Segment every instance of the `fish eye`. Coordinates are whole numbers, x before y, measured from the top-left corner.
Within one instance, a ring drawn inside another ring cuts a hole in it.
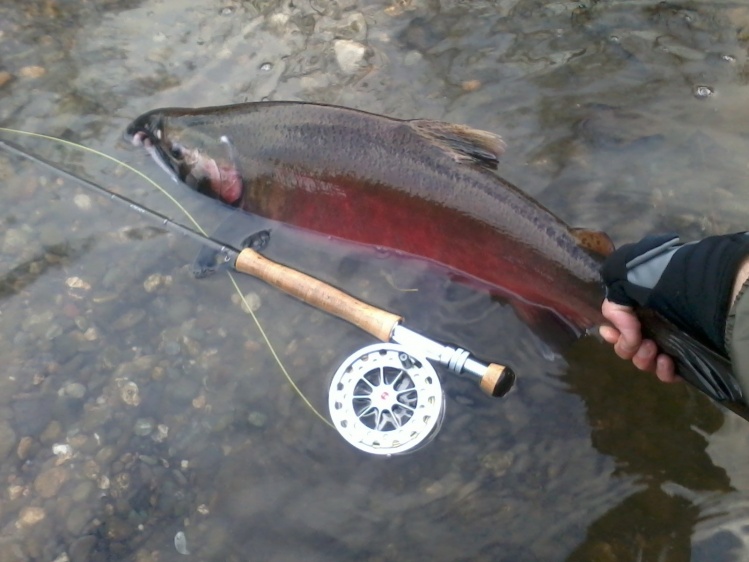
[[[170,150],[170,154],[174,159],[179,160],[183,159],[184,155],[184,150],[182,146],[178,144],[173,144]]]

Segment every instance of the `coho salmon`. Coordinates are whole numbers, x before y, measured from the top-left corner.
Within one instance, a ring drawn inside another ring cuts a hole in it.
[[[428,120],[405,121],[334,106],[286,102],[266,102],[202,109],[158,109],[137,118],[127,130],[133,140],[151,147],[158,162],[180,181],[201,192],[260,216],[332,237],[426,259],[449,269],[450,273],[500,294],[513,296],[529,306],[553,312],[579,331],[600,322],[601,289],[597,261],[590,250],[606,251],[611,246],[605,235],[571,228],[494,172],[505,145],[497,135],[463,126]]]
[[[499,295],[510,296],[527,311],[551,312],[578,333],[603,322],[600,308],[604,293],[599,271],[602,258],[614,248],[606,234],[568,227],[561,219],[495,173],[505,145],[498,135],[464,126],[429,120],[401,120],[341,107],[299,102],[262,102],[194,109],[172,108],[151,110],[134,120],[126,131],[133,144],[145,146],[159,164],[176,180],[214,198],[254,214],[323,235],[428,260],[456,276]],[[643,315],[643,330],[676,359],[678,372],[715,399],[731,403],[741,398],[732,387],[722,383],[727,372],[730,378],[730,362],[654,314]]]

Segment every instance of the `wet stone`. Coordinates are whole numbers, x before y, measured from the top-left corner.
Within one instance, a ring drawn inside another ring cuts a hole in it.
[[[39,437],[40,441],[44,444],[51,444],[58,440],[62,433],[62,427],[59,421],[54,420],[49,423],[45,429]]]
[[[268,416],[261,412],[257,411],[253,411],[248,414],[248,421],[251,426],[258,428],[263,428],[267,423]]]
[[[113,461],[117,454],[117,451],[111,446],[103,446],[96,455],[94,460],[101,466],[107,466]]]
[[[80,399],[84,397],[86,392],[86,388],[83,384],[77,383],[69,383],[62,387],[63,394],[68,397],[76,399]]]
[[[712,87],[705,85],[696,85],[693,89],[693,94],[695,98],[700,99],[704,99],[708,98],[713,95],[714,91]]]
[[[180,344],[175,341],[169,341],[164,343],[164,350],[165,354],[169,356],[174,357],[180,354],[181,348]]]
[[[92,518],[92,514],[89,508],[81,506],[75,506],[65,519],[65,524],[68,531],[73,535],[79,535],[86,530],[86,526]]]
[[[20,460],[26,460],[29,456],[33,447],[34,440],[30,436],[25,436],[20,439],[16,452],[17,455]],[[2,457],[1,450],[0,452],[0,460]]]
[[[16,434],[8,422],[3,420],[4,421],[0,421],[0,461],[4,460],[8,455],[16,446]]]
[[[57,464],[60,464],[72,458],[73,454],[73,449],[70,444],[64,443],[58,443],[52,446],[52,450],[53,454],[59,458]]]
[[[6,538],[0,538],[0,562],[26,562],[32,559],[25,553],[20,541],[16,539],[10,537]]]
[[[323,17],[316,23],[315,32],[317,36],[321,37],[325,40],[336,39],[362,41],[366,39],[367,33],[367,25],[364,15],[360,13],[350,13],[345,16],[338,19]]]
[[[358,71],[364,65],[367,48],[363,45],[355,41],[347,40],[336,40],[333,45],[336,60],[342,71],[348,74],[352,74]]]
[[[81,422],[81,429],[85,431],[96,431],[111,418],[112,414],[111,408],[105,405],[92,405],[86,407],[84,416]]]
[[[37,477],[34,483],[34,490],[43,498],[51,498],[55,496],[65,482],[69,477],[68,471],[63,467],[54,467],[40,473]]]
[[[150,435],[153,431],[155,425],[152,419],[141,418],[135,421],[133,430],[134,434],[138,436],[146,436]]]
[[[10,228],[6,230],[2,245],[2,253],[9,254],[17,254],[23,251],[29,241],[28,233],[20,229]]]
[[[51,411],[56,398],[54,395],[35,395],[15,400],[12,404],[14,419],[14,425],[22,435],[28,435],[32,436],[37,435],[47,426],[51,418]],[[2,426],[0,422],[0,453],[2,450],[2,445],[3,441],[1,436]]]
[[[131,381],[128,381],[123,384],[120,389],[120,395],[123,402],[129,406],[138,406],[141,400],[140,397],[139,388],[137,384]]]
[[[139,455],[139,460],[147,465],[152,466],[154,466],[158,464],[158,460],[154,457],[147,455]]]
[[[261,298],[256,292],[251,292],[244,295],[241,306],[244,312],[249,312],[249,310],[254,312],[258,311],[262,303]]]
[[[194,315],[194,303],[186,299],[175,300],[166,310],[166,313],[169,321],[173,323],[178,323],[190,318]]]
[[[92,535],[87,535],[76,540],[70,545],[69,554],[70,562],[88,562],[91,556],[91,554],[96,544],[96,537]]]
[[[25,78],[34,79],[42,77],[46,74],[46,69],[41,66],[32,66],[21,67],[18,73],[21,77]]]
[[[82,503],[86,501],[91,494],[95,489],[94,483],[90,481],[83,481],[78,484],[73,491],[71,496],[74,502],[78,503]]]
[[[185,533],[182,531],[180,531],[175,534],[174,541],[174,545],[176,550],[179,554],[186,555],[190,554],[187,544],[187,539]]]
[[[116,366],[121,363],[123,353],[121,349],[115,346],[107,346],[99,355],[98,359],[103,367],[107,369],[112,369]]]
[[[44,338],[48,340],[52,340],[60,336],[63,332],[63,328],[58,324],[51,324],[47,329],[44,334]]]
[[[0,89],[11,81],[13,77],[9,72],[5,71],[0,71]]]
[[[81,350],[82,342],[78,342],[73,333],[59,333],[54,339],[52,349],[56,359],[61,363],[66,363],[75,357]]]
[[[106,537],[110,540],[116,542],[125,541],[132,535],[134,530],[132,525],[127,521],[118,517],[114,517],[106,521]]]
[[[198,380],[184,379],[183,380],[171,381],[167,386],[166,393],[172,400],[183,402],[191,402],[199,393],[201,384]]]
[[[46,513],[42,507],[27,506],[21,510],[17,524],[21,528],[27,528],[35,525],[45,519]]]
[[[144,282],[144,288],[148,293],[152,293],[162,287],[168,287],[172,285],[173,279],[170,275],[155,274],[151,274]]]
[[[113,331],[123,331],[131,329],[142,321],[146,317],[146,312],[141,309],[134,309],[126,312],[113,322],[111,327]]]
[[[482,467],[492,473],[496,477],[502,477],[512,465],[514,460],[514,453],[510,451],[495,451],[489,453],[482,457],[481,462]]]
[[[92,202],[91,197],[85,194],[76,194],[73,199],[74,204],[80,209],[86,211],[90,210],[92,207]]]

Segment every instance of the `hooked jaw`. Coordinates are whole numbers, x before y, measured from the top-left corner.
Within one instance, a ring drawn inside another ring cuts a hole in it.
[[[243,194],[243,179],[236,165],[236,157],[233,146],[227,137],[222,136],[217,144],[225,148],[212,155],[204,148],[185,146],[173,138],[168,138],[164,131],[164,115],[152,111],[138,118],[130,124],[126,131],[126,137],[135,147],[143,147],[160,167],[177,183],[181,182],[210,197],[216,198],[230,205],[239,205]],[[223,158],[220,152],[227,153]]]
[[[169,165],[169,160],[161,152],[160,143],[162,139],[161,119],[154,119],[152,115],[147,114],[137,119],[129,125],[126,131],[125,137],[129,139],[133,146],[145,148],[154,161],[176,182],[180,183],[180,178],[177,172],[173,167]]]

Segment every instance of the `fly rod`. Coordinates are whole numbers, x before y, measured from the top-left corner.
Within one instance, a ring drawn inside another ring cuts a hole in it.
[[[433,431],[441,418],[440,407],[424,415],[415,406],[412,398],[420,383],[428,387],[438,385],[427,402],[443,404],[444,400],[438,380],[422,358],[438,363],[454,374],[467,376],[475,380],[488,396],[503,397],[513,385],[515,375],[510,368],[499,364],[482,362],[463,349],[436,342],[404,326],[403,317],[365,303],[327,283],[294,269],[270,260],[251,248],[239,249],[182,224],[162,214],[64,169],[7,141],[0,141],[0,148],[12,154],[28,159],[55,174],[73,181],[93,192],[125,206],[174,233],[185,236],[217,252],[234,270],[257,278],[311,306],[340,318],[356,326],[383,342],[385,346],[365,348],[365,353],[350,357],[334,377],[330,397],[331,414],[340,433],[352,427],[346,418],[353,416],[364,425],[357,436],[345,438],[361,449],[380,454],[391,454],[412,448],[427,437],[426,428]],[[415,419],[426,426],[414,434]],[[393,429],[408,430],[393,433]]]

